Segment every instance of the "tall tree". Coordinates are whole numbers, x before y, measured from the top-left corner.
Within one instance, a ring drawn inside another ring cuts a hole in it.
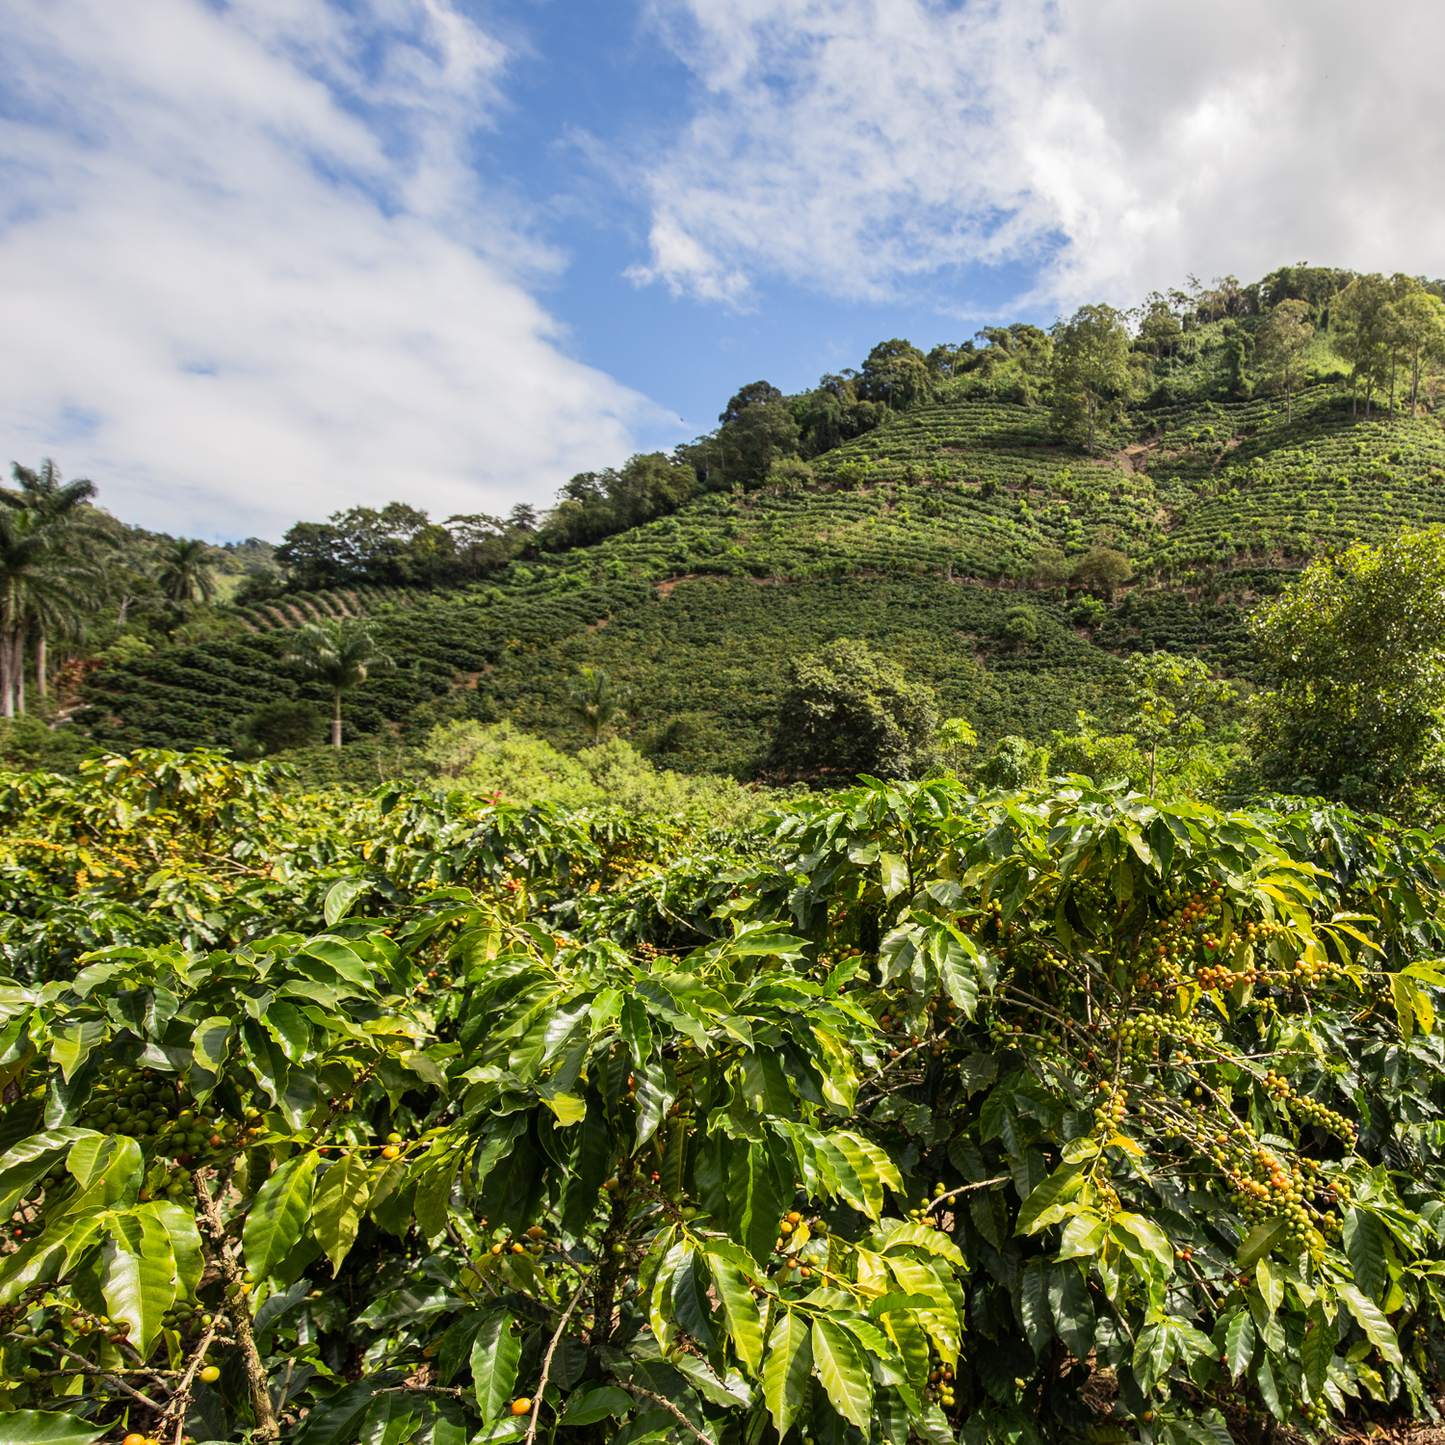
[[[395,665],[391,657],[382,651],[365,619],[348,618],[313,622],[297,630],[295,643],[283,659],[329,689],[332,695],[331,746],[339,748],[342,742],[342,696],[364,682],[372,673],[390,669]]]
[[[90,503],[98,491],[94,483],[81,477],[66,483],[52,459],[44,458],[35,470],[12,462],[12,475],[19,491],[5,494],[7,504],[32,511],[46,532],[53,555],[67,559],[61,568],[70,570],[72,583],[78,580],[76,569],[86,570],[86,559],[111,540],[110,530]],[[35,631],[37,693],[43,699],[48,693],[48,626],[37,616],[31,624]],[[76,614],[74,608],[65,608],[65,615],[72,620]],[[60,615],[53,609],[41,609],[54,618]],[[23,700],[23,680],[18,678],[19,694]]]
[[[1395,304],[1396,340],[1410,378],[1410,410],[1412,419],[1417,416],[1421,380],[1431,368],[1445,361],[1445,305],[1439,298],[1419,287],[1414,287]]]
[[[1302,299],[1289,299],[1281,302],[1274,308],[1257,333],[1257,352],[1284,390],[1287,407],[1287,424],[1292,424],[1292,392],[1297,381],[1300,361],[1314,334],[1308,302]]]
[[[1355,277],[1340,295],[1334,309],[1344,335],[1344,348],[1351,362],[1352,414],[1357,413],[1359,386],[1363,382],[1365,389],[1365,416],[1369,417],[1374,387],[1387,378],[1393,352],[1392,335],[1394,324],[1392,287],[1383,276],[1374,273]]]
[[[1053,371],[1055,422],[1063,431],[1082,436],[1087,450],[1093,451],[1098,424],[1106,417],[1111,403],[1129,392],[1129,339],[1123,315],[1109,305],[1085,305],[1068,320],[1057,321],[1051,332],[1054,340]]]
[[[24,712],[24,667],[27,638],[34,632],[77,627],[90,580],[87,561],[61,547],[57,528],[34,509],[14,505],[0,506],[0,715],[11,717]]]
[[[155,579],[160,591],[183,620],[192,604],[209,602],[216,591],[215,575],[209,561],[209,545],[198,539],[168,539],[157,554]]]
[[[1199,658],[1158,652],[1151,654],[1134,654],[1125,665],[1132,711],[1127,728],[1142,744],[1147,759],[1149,796],[1154,796],[1160,745],[1167,744],[1178,765],[1187,761],[1189,753],[1205,736],[1208,719],[1236,697],[1228,683],[1213,678],[1207,665]]]

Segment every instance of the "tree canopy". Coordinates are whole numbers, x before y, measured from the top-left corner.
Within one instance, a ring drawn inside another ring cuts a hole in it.
[[[1396,537],[1376,548],[1357,544],[1338,557],[1311,563],[1291,590],[1262,604],[1251,617],[1251,631],[1276,680],[1273,689],[1254,700],[1254,744],[1265,775],[1284,791],[1340,797],[1367,806],[1397,806],[1409,811],[1445,785],[1445,531],[1436,527]]]
[[[934,761],[939,721],[931,688],[907,681],[900,667],[859,640],[845,639],[790,663],[788,688],[780,704],[769,765],[784,772],[846,779],[861,774],[890,778],[918,777]]]
[[[1081,306],[1070,319],[1058,321],[1052,330],[1053,350],[1054,417],[1060,429],[1080,440],[1088,451],[1092,451],[1101,421],[1108,417],[1112,405],[1130,389],[1129,336],[1124,316],[1114,308],[1103,304]]]

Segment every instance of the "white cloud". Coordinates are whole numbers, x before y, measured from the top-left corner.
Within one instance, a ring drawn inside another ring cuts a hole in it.
[[[212,535],[275,534],[293,519],[398,497],[445,512],[505,509],[518,500],[545,501],[570,472],[625,455],[634,427],[659,421],[652,403],[565,355],[558,327],[524,288],[558,260],[485,200],[464,160],[467,140],[499,104],[505,50],[443,0],[372,0],[349,9],[319,0],[145,0],[10,0],[0,23],[4,117],[0,122],[0,445],[21,461],[53,454],[68,474],[90,474],[116,514],[154,527]]]
[[[1145,289],[1231,270],[1246,280],[1293,261],[1438,274],[1445,232],[1445,193],[1435,182],[1445,158],[1445,133],[1438,123],[1438,55],[1445,40],[1445,9],[1433,0],[1392,0],[1365,13],[1341,0],[1182,0],[1170,5],[1114,0],[651,0],[650,18],[700,83],[692,121],[645,174],[652,199],[652,258],[634,274],[699,296],[745,304],[750,283],[775,277],[850,299],[925,293],[946,306],[977,311],[949,292],[954,267],[1023,263],[1037,278],[1015,303],[1065,306],[1087,299],[1137,300]]]

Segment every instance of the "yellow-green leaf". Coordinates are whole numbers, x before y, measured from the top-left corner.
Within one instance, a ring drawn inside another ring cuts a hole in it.
[[[813,1361],[809,1324],[805,1317],[786,1308],[769,1337],[763,1372],[764,1399],[780,1439],[785,1437],[806,1397]]]
[[[863,1430],[868,1430],[872,1412],[872,1383],[866,1356],[851,1335],[826,1317],[820,1316],[814,1320],[812,1331],[812,1348],[815,1367],[831,1402],[839,1414]]]

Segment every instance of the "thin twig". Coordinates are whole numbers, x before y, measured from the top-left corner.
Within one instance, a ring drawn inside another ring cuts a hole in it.
[[[957,1196],[1011,1181],[1012,1175],[1001,1175],[987,1180],[958,1187],[940,1196],[927,1206],[926,1212],[930,1213],[946,1204],[952,1202]]]
[[[390,1387],[374,1392],[378,1394],[405,1393],[427,1393],[462,1399],[471,1400],[475,1398],[473,1391],[449,1387],[432,1386],[420,1384],[404,1384],[399,1386]]]
[[[120,1371],[107,1371],[94,1366],[89,1368],[59,1369],[39,1372],[39,1378],[43,1379],[82,1376],[97,1376],[112,1377],[135,1376],[150,1379],[162,1379],[180,1376],[181,1371],[140,1369]]]
[[[619,1380],[619,1384],[624,1390],[652,1401],[661,1406],[674,1416],[680,1424],[688,1430],[701,1445],[716,1445],[712,1439],[697,1428],[675,1404],[663,1396],[643,1387]]]
[[[926,1037],[900,1053],[897,1058],[891,1059],[872,1075],[860,1083],[858,1091],[861,1095],[863,1090],[870,1087],[883,1078],[885,1074],[900,1064],[911,1055],[925,1048],[931,1047],[937,1040],[932,1037]]]
[[[533,1401],[531,1413],[525,1437],[525,1445],[534,1445],[540,1409],[554,1354],[569,1319],[580,1300],[597,1267],[593,1267],[581,1282],[563,1314],[549,1343],[543,1363],[536,1396]]]
[[[125,1392],[153,1411],[160,1413],[164,1410],[162,1406],[128,1384],[117,1375],[110,1372],[102,1371],[104,1377],[116,1384]],[[57,1343],[49,1346],[55,1351],[79,1362],[89,1372],[93,1367],[92,1362],[64,1346]],[[152,1371],[136,1371],[126,1373],[145,1373],[155,1379],[157,1372]]]
[[[181,1445],[187,1407],[190,1402],[191,1387],[195,1375],[202,1365],[206,1352],[215,1336],[218,1327],[214,1319],[193,1352],[192,1358],[166,1409],[176,1411],[176,1427],[173,1445]]]

